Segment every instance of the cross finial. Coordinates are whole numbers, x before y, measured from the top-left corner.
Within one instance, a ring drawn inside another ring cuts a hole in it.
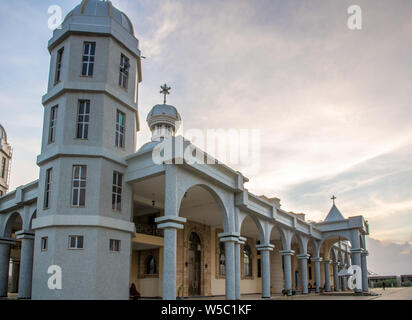
[[[166,104],[166,95],[168,95],[171,93],[169,92],[171,89],[171,87],[168,87],[167,84],[162,85],[164,86],[160,86],[161,89],[163,89],[159,92],[164,95],[164,104]]]
[[[333,195],[331,198],[333,201],[334,206],[335,204],[336,196]]]

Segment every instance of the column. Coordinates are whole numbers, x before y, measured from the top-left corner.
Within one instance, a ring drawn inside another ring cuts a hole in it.
[[[315,278],[316,285],[315,292],[318,293],[320,292],[321,283],[321,279],[320,264],[322,260],[322,258],[314,258],[313,257],[312,262],[314,262]]]
[[[308,254],[301,254],[297,255],[297,257],[300,261],[301,269],[301,280],[302,290],[302,294],[307,294],[308,292],[308,286],[307,267],[307,259],[309,259],[310,255]]]
[[[362,289],[364,292],[368,292],[368,276],[367,261],[367,257],[369,254],[367,250],[365,250],[362,252],[361,259],[362,278]]]
[[[18,299],[30,299],[31,297],[32,278],[33,268],[34,232],[32,231],[22,230],[15,233],[17,239],[21,239],[21,256],[19,277],[18,292]]]
[[[324,265],[325,283],[325,290],[326,292],[330,292],[331,291],[330,278],[330,260],[325,260],[323,261]]]
[[[163,300],[175,300],[177,292],[176,291],[176,272],[177,238],[177,229],[184,229],[183,223],[185,223],[186,219],[181,217],[175,216],[161,216],[163,217],[156,218],[155,221],[158,225],[158,229],[164,229],[164,237],[163,260],[163,277],[162,294]]]
[[[7,239],[1,239],[0,237],[0,297],[7,297],[8,287],[8,275],[9,271],[10,251],[10,247],[12,243],[13,242]]]
[[[338,266],[339,262],[335,261],[333,261],[333,270],[334,286],[334,291],[338,291],[340,289],[338,273]]]
[[[343,291],[347,291],[347,278],[346,276],[342,276],[340,277],[341,281],[341,290]],[[345,265],[346,264],[342,263],[340,265],[340,270],[344,270],[345,269]]]
[[[224,242],[225,246],[225,280],[226,278],[225,289],[226,299],[231,300],[236,299],[236,295],[235,272],[235,243],[238,243],[239,239],[239,233],[233,233],[227,232],[218,234],[221,242]]]
[[[357,249],[351,249],[352,257],[352,265],[357,266],[360,268],[361,268],[361,254],[363,250],[364,249],[359,248]],[[355,292],[357,293],[361,293],[362,292],[362,288],[358,289],[359,288],[355,288]],[[362,287],[362,282],[360,286],[357,285],[358,287]]]
[[[291,257],[294,253],[294,251],[292,250],[283,250],[279,253],[283,256],[284,268],[285,288],[287,295],[291,296],[292,292],[292,283],[291,264]]]
[[[247,238],[241,237],[239,237],[237,242],[235,244],[235,299],[240,300],[241,294],[240,286],[241,278],[241,272],[240,268],[241,262],[240,246],[245,243],[246,239]]]
[[[13,293],[14,293],[18,292],[18,284],[19,270],[19,266],[20,262],[16,260],[13,260],[12,263],[12,270],[11,277],[12,277],[11,281],[11,285],[10,292]]]
[[[270,244],[265,244],[267,245],[257,245],[257,250],[261,251],[262,271],[262,298],[269,298],[271,297],[270,284],[270,251],[273,251],[274,245]]]

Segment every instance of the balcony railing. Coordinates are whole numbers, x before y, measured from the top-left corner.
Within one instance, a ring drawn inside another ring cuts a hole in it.
[[[145,224],[137,223],[135,224],[136,228],[136,233],[144,234],[149,235],[161,237],[163,237],[163,231],[162,229],[158,229],[156,224]]]

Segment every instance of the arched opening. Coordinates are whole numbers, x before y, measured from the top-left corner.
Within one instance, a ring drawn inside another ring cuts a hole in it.
[[[271,231],[269,239],[270,239],[270,243],[274,245],[274,250],[271,252],[270,257],[271,292],[274,293],[280,294],[284,291],[286,286],[285,277],[285,257],[279,253],[283,250],[291,249],[284,246],[287,242],[284,231],[278,225],[274,225]],[[295,276],[291,275],[291,279]]]
[[[7,287],[8,295],[15,297],[18,292],[20,272],[21,250],[21,240],[17,239],[16,232],[22,230],[23,226],[22,218],[19,213],[15,212],[8,218],[5,229],[5,238],[9,238],[12,242],[10,249],[9,257],[8,276]]]

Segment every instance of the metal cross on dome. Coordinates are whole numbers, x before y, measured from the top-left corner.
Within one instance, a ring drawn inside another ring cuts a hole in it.
[[[336,196],[333,195],[331,198],[333,200],[333,204],[335,204]]]
[[[164,95],[164,104],[166,104],[166,95],[168,95],[171,93],[169,92],[171,89],[171,87],[168,87],[167,84],[162,85],[164,86],[160,86],[161,89],[163,89],[159,92]]]

